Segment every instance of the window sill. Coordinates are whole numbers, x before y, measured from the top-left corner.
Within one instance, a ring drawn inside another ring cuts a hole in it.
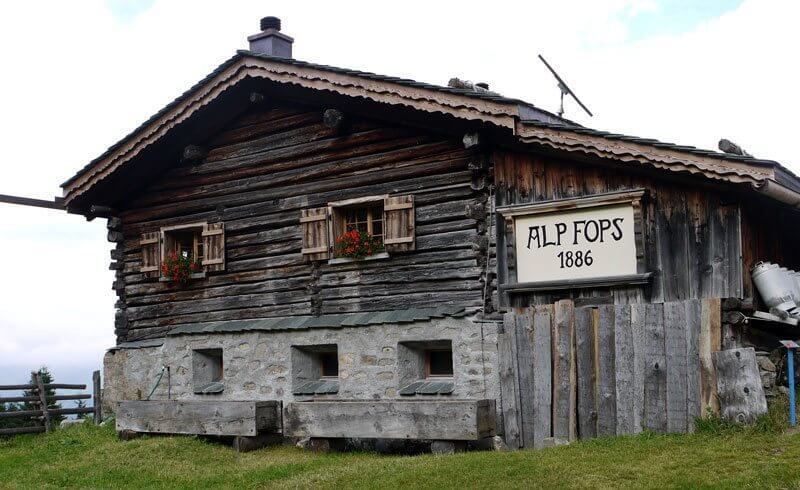
[[[210,382],[195,389],[194,392],[196,394],[218,394],[223,392],[224,388],[224,384],[221,382]]]
[[[391,256],[386,252],[382,252],[377,254],[360,258],[353,258],[343,257],[330,259],[327,263],[331,265],[352,263],[367,261],[388,259]]]
[[[449,395],[453,393],[454,389],[454,382],[452,378],[428,378],[414,382],[402,388],[398,393],[403,396],[426,395]]]
[[[198,273],[195,273],[190,275],[190,279],[203,279],[207,277],[207,276],[206,272],[202,272]],[[159,282],[174,282],[172,279],[165,277],[159,277]]]

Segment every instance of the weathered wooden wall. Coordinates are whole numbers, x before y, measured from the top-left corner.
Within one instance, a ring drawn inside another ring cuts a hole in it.
[[[460,138],[355,118],[343,134],[322,124],[322,107],[282,107],[261,109],[238,119],[208,143],[210,154],[199,163],[172,168],[137,197],[121,207],[121,240],[112,254],[118,295],[117,332],[120,340],[134,340],[161,336],[175,324],[274,316],[320,314],[446,305],[480,306],[483,301],[482,277],[486,258],[486,192],[472,190],[473,171],[468,165],[480,157],[474,150],[465,150]],[[382,194],[413,194],[416,208],[416,251],[393,254],[390,259],[348,264],[306,261],[301,253],[300,210],[322,206],[328,202]],[[225,222],[227,268],[180,289],[140,274],[140,234],[163,226],[209,220]]]
[[[553,442],[567,442],[590,437],[634,434],[646,429],[658,432],[693,432],[695,419],[710,411],[718,411],[712,353],[721,349],[720,318],[720,299],[693,300],[650,304],[608,305],[575,308],[572,300],[563,300],[553,304],[518,309],[505,315],[504,330],[498,340],[500,358],[501,400],[505,440],[510,447],[542,447]]]
[[[557,293],[516,294],[511,299],[511,305],[547,304],[561,298],[585,299],[596,298],[600,302],[630,303],[675,301],[695,298],[738,297],[742,295],[742,264],[740,207],[737,201],[708,189],[651,177],[638,173],[625,173],[620,170],[523,153],[497,151],[493,156],[497,206],[530,203],[633,189],[646,189],[647,193],[643,206],[644,255],[647,269],[655,274],[649,287],[621,287],[562,291]],[[498,283],[515,282],[513,249],[502,229],[498,227]],[[502,227],[502,219],[496,219],[496,225]]]

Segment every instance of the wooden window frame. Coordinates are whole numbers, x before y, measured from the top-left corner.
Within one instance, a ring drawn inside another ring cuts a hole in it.
[[[452,348],[433,348],[433,349],[424,349],[424,369],[425,379],[435,379],[442,378],[449,379],[454,377],[454,369],[452,352]],[[451,357],[450,372],[449,374],[432,374],[431,369],[431,354],[434,352],[449,352]]]
[[[336,239],[346,231],[346,224],[344,221],[344,213],[348,210],[362,208],[366,208],[371,215],[372,208],[379,207],[381,215],[380,219],[382,226],[381,243],[384,242],[386,230],[384,203],[388,195],[378,195],[332,202],[328,203],[329,217],[328,226],[330,241],[330,257],[329,262],[333,263],[348,262],[358,260],[346,257],[338,257],[336,253]],[[366,258],[361,260],[371,260],[375,259],[388,258],[388,252],[385,251]],[[368,225],[368,233],[372,234],[371,228],[373,223],[369,220]]]

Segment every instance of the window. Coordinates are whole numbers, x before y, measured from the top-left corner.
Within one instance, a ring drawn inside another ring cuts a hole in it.
[[[334,241],[334,258],[358,258],[375,257],[384,253],[384,219],[383,200],[374,201],[334,207],[331,208],[332,220],[332,233]],[[354,231],[361,233],[362,235],[354,238],[345,235]],[[364,234],[368,235],[366,240],[362,239]]]
[[[192,375],[194,392],[198,394],[207,394],[220,393],[224,390],[223,379],[223,358],[222,349],[216,348],[211,349],[197,349],[193,351],[192,360]]]
[[[339,392],[338,347],[334,344],[324,344],[322,345],[300,346],[293,346],[291,351],[292,373],[292,394],[297,395],[331,395]]]
[[[454,369],[451,340],[426,340],[422,341],[407,341],[398,343],[398,364],[399,394],[404,396],[425,395],[423,396],[451,395],[455,392]]]
[[[341,233],[354,230],[367,233],[378,239],[383,244],[383,212],[382,203],[379,205],[372,205],[344,208],[340,211],[343,216],[344,228]]]
[[[199,273],[225,270],[225,236],[223,223],[193,223],[189,224],[165,227],[157,231],[144,233],[140,241],[142,263],[139,271],[147,278],[158,278],[162,276],[161,265],[167,257],[173,254],[190,259],[200,267]]]
[[[448,349],[442,349],[440,350],[425,350],[425,373],[427,378],[436,377],[453,377],[453,367],[452,350]]]
[[[338,378],[338,356],[336,352],[322,352],[318,354],[319,358],[321,378]]]

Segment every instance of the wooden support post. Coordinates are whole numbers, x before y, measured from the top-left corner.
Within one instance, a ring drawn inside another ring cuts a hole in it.
[[[719,414],[719,402],[716,395],[717,383],[712,358],[713,352],[719,351],[721,347],[721,300],[716,298],[702,300],[701,307],[699,346],[700,368],[701,377],[700,382],[701,416],[706,416],[709,412],[713,414]]]
[[[50,415],[48,411],[48,406],[46,398],[46,393],[40,372],[34,372],[32,373],[36,382],[39,399],[39,402],[45,424],[46,431],[51,433],[52,429],[52,424],[50,419]]]
[[[102,421],[102,406],[101,383],[100,370],[93,371],[93,399],[94,421],[95,425],[99,425]]]

